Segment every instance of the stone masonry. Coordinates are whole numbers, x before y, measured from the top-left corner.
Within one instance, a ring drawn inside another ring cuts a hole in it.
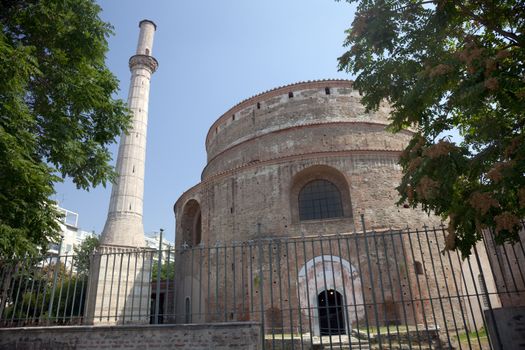
[[[156,26],[152,21],[144,20],[139,23],[140,32],[136,54],[130,58],[129,65],[131,72],[131,78],[128,99],[128,106],[133,115],[132,126],[128,133],[121,136],[117,160],[116,169],[118,175],[117,182],[113,185],[107,220],[101,236],[101,243],[108,245],[139,247],[145,247],[143,225],[142,221],[143,205],[144,180],[149,93],[151,75],[156,71],[158,64],[155,58],[151,56],[153,43],[153,39]]]
[[[317,304],[317,296],[323,289],[321,283],[304,282],[324,269],[324,276],[343,276],[323,281],[324,288],[338,291],[349,304],[365,306],[348,307],[348,321],[353,327],[361,321],[380,326],[392,322],[411,325],[425,323],[442,327],[451,326],[458,308],[458,300],[447,301],[446,310],[439,313],[433,312],[430,300],[438,297],[446,286],[456,295],[449,271],[459,272],[460,262],[444,261],[434,277],[432,264],[443,244],[443,236],[429,236],[386,235],[387,231],[409,227],[440,226],[440,220],[421,211],[397,206],[398,195],[396,189],[401,179],[401,170],[396,161],[412,136],[410,129],[393,135],[387,129],[390,108],[383,103],[377,112],[366,112],[350,80],[323,80],[283,86],[245,100],[224,113],[211,127],[206,138],[208,161],[202,173],[202,181],[184,193],[175,203],[177,247],[213,247],[200,252],[180,250],[176,258],[177,302],[175,313],[179,315],[190,310],[197,318],[190,321],[245,320],[265,312],[265,325],[269,329],[289,324],[300,327],[297,314],[281,311],[272,299],[282,296],[282,290],[272,290],[278,286],[287,291],[285,303],[295,308],[310,309],[305,303],[305,290],[309,289],[314,296],[310,304]],[[300,220],[297,197],[306,184],[319,179],[326,180],[336,186],[341,196],[343,214],[339,217],[320,220]],[[258,249],[266,257],[251,290],[241,285],[233,287],[231,276],[254,276],[250,262],[256,262]],[[311,314],[303,314],[301,318],[305,329],[311,324],[313,333],[319,333],[317,309]],[[413,260],[398,273],[401,255],[407,253],[421,265],[424,273],[416,274]],[[387,295],[380,294],[381,273],[386,275],[389,268],[394,279]],[[225,250],[215,252],[214,247],[241,244],[248,244],[233,256]],[[385,233],[385,237],[370,237],[362,235],[361,213],[364,217],[366,229]],[[257,305],[240,304],[242,300],[255,300],[263,293],[264,311]],[[260,247],[246,242],[263,240],[278,241],[284,238],[288,243],[265,243]],[[338,236],[350,240],[349,247],[338,252]],[[408,290],[418,290],[418,283],[426,285],[422,294],[410,298]],[[320,240],[316,246],[308,244],[302,249],[304,237]],[[229,312],[214,314],[213,310],[227,310]],[[400,303],[403,298],[417,302]],[[377,302],[377,310],[373,310],[372,302]],[[290,256],[294,256],[296,261],[290,262]],[[297,271],[290,267],[297,263]],[[177,322],[189,321],[178,318]]]
[[[128,99],[128,106],[133,116],[130,131],[121,136],[116,166],[118,177],[112,189],[107,219],[101,237],[101,246],[97,254],[93,256],[90,276],[86,310],[87,324],[149,323],[149,294],[144,292],[150,289],[152,261],[149,257],[152,253],[145,250],[144,230],[142,221],[147,128],[149,95],[151,75],[157,70],[158,62],[152,55],[153,40],[156,26],[151,20],[144,20],[139,23],[140,31],[136,53],[129,61],[131,77]],[[114,274],[118,270],[118,277]]]
[[[107,350],[115,349],[126,350],[137,350],[141,349],[158,350],[165,350],[172,349],[187,350],[229,349],[256,350],[261,349],[260,325],[246,322],[247,323],[234,323],[190,325],[126,326],[101,326],[97,327],[81,326],[0,329],[0,350],[86,350],[90,349]]]

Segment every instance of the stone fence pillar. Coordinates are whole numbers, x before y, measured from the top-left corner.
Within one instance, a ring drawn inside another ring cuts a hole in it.
[[[150,249],[114,246],[105,245],[100,247],[91,260],[85,313],[86,317],[84,324],[101,325],[132,324],[148,324],[150,319],[151,286],[153,259],[155,251]]]

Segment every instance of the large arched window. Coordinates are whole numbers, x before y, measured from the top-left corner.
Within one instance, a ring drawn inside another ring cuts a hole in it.
[[[343,210],[340,190],[330,181],[322,179],[317,179],[307,183],[300,191],[298,200],[299,212],[299,216],[300,220],[311,220],[332,218],[343,217]]]
[[[324,222],[321,227],[317,220],[328,219],[344,219],[349,231],[352,230],[352,207],[348,182],[346,176],[339,170],[331,166],[318,164],[307,167],[296,173],[291,180],[289,193],[291,221],[295,224],[302,222],[307,225],[302,228],[317,226],[315,229],[324,229]],[[332,227],[339,230],[342,226]]]

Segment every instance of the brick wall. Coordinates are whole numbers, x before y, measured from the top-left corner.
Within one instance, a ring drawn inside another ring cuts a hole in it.
[[[263,307],[266,332],[274,328],[276,333],[305,332],[317,332],[317,296],[320,290],[335,289],[346,297],[348,320],[352,327],[362,328],[368,324],[372,326],[426,324],[430,327],[438,326],[442,329],[462,329],[464,324],[457,286],[461,287],[460,260],[443,257],[440,253],[444,246],[443,232],[439,231],[401,233],[388,231],[365,235],[361,233],[345,235],[278,240],[226,248],[206,248],[180,252],[176,258],[178,303],[170,312],[179,316],[171,322],[181,322],[184,318],[186,297],[191,297],[193,322],[249,321],[261,321],[261,302]],[[348,273],[342,276],[338,265],[339,257],[351,265],[355,274],[350,278]],[[310,271],[317,275],[317,279],[311,276],[301,277],[301,271],[309,265],[315,256],[317,263]],[[418,274],[415,270],[416,260],[420,263],[422,269]],[[305,292],[308,284],[310,293]]]
[[[235,107],[213,124],[206,141],[208,163],[202,174],[202,182],[186,192],[175,203],[176,227],[176,247],[201,244],[204,249],[264,238],[327,237],[336,234],[350,235],[363,229],[360,214],[364,215],[366,230],[410,227],[440,226],[440,217],[430,216],[420,210],[395,205],[399,198],[396,188],[402,177],[398,159],[412,135],[411,130],[393,134],[387,130],[390,110],[386,103],[381,105],[378,111],[367,113],[350,82],[304,83],[264,93]],[[272,304],[273,285],[282,286],[290,295],[282,300],[285,304],[296,305],[298,292],[293,282],[289,287],[284,275],[269,283],[266,282],[257,295],[238,294],[247,287],[238,285],[235,292],[229,288],[234,274],[243,276],[238,269],[246,258],[228,256],[226,250],[217,250],[216,260],[200,259],[199,250],[182,252],[176,257],[178,313],[183,315],[186,298],[191,297],[192,312],[201,315],[196,305],[206,305],[210,310],[218,310],[213,320],[247,320],[243,300],[257,300],[262,293],[269,301],[264,308],[280,315],[281,306]],[[300,190],[309,181],[323,179],[335,184],[341,195],[343,215],[325,220],[299,220],[298,199]],[[386,318],[417,324],[432,313],[432,324],[442,324],[453,312],[442,312],[434,317],[432,312],[424,317],[419,315],[429,308],[421,303],[409,306],[409,315],[399,315],[398,305],[390,301],[410,286],[407,279],[402,281],[402,286],[392,288],[391,295],[375,297],[383,300]],[[443,274],[455,270],[457,266],[440,265],[448,270],[429,275],[425,282],[429,296],[439,295],[445,282],[450,283]],[[378,279],[379,271],[376,265],[384,269],[397,265],[392,256],[381,251],[371,260],[374,265],[361,272]],[[430,270],[432,257],[424,245],[417,250],[419,262]],[[277,259],[272,266],[270,261],[261,262],[264,279],[272,280],[266,271],[271,271],[275,277],[276,265],[287,263]],[[373,296],[372,285],[380,287],[381,281],[363,281],[363,294],[365,298]],[[347,254],[347,259],[367,263],[367,255]],[[228,266],[209,280],[208,268]],[[432,249],[437,245],[436,238],[427,244]],[[204,290],[207,293],[211,289],[211,295],[203,295],[202,286],[209,284]],[[274,318],[266,314],[266,323]],[[324,255],[326,252],[315,252],[315,255]],[[255,262],[253,255],[247,261]],[[207,278],[204,285],[201,275]]]
[[[186,215],[189,201],[198,203],[201,223],[201,241],[207,246],[220,242],[244,241],[255,238],[259,223],[261,236],[270,237],[327,234],[350,232],[361,229],[359,214],[365,214],[367,228],[397,228],[439,225],[440,219],[428,216],[419,210],[405,209],[395,205],[399,197],[395,188],[399,185],[402,173],[397,163],[399,155],[411,138],[410,130],[394,134],[386,130],[390,109],[385,104],[376,112],[366,113],[358,92],[353,89],[350,81],[327,81],[299,84],[262,94],[235,107],[213,124],[207,139],[208,163],[202,174],[202,182],[182,195],[176,203],[177,245],[194,242],[192,231],[197,217]],[[343,217],[330,220],[298,222],[296,210],[298,200],[292,194],[299,172],[325,165],[328,172],[317,174],[319,178],[325,178],[333,173],[343,178],[344,186],[336,185],[342,193],[345,206]],[[294,92],[293,98],[288,96],[289,90]],[[330,93],[326,94],[325,87],[330,88]],[[192,224],[183,226],[186,221]]]
[[[204,324],[196,325],[167,325],[145,326],[83,326],[0,329],[0,350],[73,350],[96,349],[119,349],[123,350],[142,349],[156,350],[173,349],[191,349],[195,350],[214,349],[241,349],[256,350],[261,348],[260,326],[255,323],[244,322],[239,323]]]

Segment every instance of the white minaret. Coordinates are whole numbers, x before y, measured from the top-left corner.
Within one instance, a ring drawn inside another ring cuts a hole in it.
[[[142,219],[143,209],[143,196],[148,106],[150,79],[159,64],[151,55],[156,26],[150,19],[139,22],[140,32],[136,54],[129,59],[129,66],[132,73],[128,98],[128,107],[133,115],[131,129],[121,136],[116,167],[118,178],[112,189],[108,216],[101,238],[101,245],[91,259],[86,308],[86,323],[95,325],[134,324],[149,324],[150,308],[150,294],[137,291],[147,291],[151,287],[152,265],[154,250],[145,249],[144,231]]]
[[[136,54],[130,58],[129,63],[131,78],[128,99],[128,107],[133,114],[132,125],[128,133],[121,136],[116,167],[118,175],[117,182],[113,185],[108,214],[104,229],[101,238],[101,244],[118,246],[145,247],[143,221],[143,202],[146,144],[150,82],[151,76],[156,70],[159,62],[152,56],[153,41],[156,28],[155,23],[149,20],[142,20],[139,24],[140,31]]]

